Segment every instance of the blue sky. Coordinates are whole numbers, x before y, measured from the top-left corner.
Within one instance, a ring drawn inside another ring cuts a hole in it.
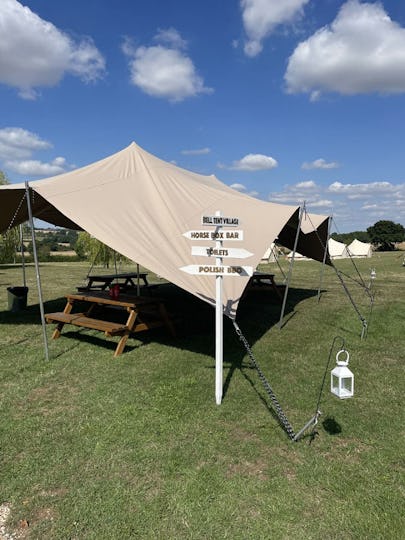
[[[0,0],[0,167],[12,182],[43,178],[86,165],[122,149],[134,141],[148,151],[179,166],[205,174],[213,174],[230,186],[259,198],[287,204],[305,203],[309,211],[333,215],[338,232],[363,230],[382,218],[405,224],[405,4],[397,0],[373,2],[326,0],[84,0]]]

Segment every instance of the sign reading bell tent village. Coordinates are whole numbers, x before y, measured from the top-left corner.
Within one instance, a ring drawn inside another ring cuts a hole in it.
[[[239,218],[235,217],[212,216],[202,216],[202,222],[201,220],[202,225],[206,225],[221,226],[225,227],[230,226],[239,226],[239,222],[240,222]]]

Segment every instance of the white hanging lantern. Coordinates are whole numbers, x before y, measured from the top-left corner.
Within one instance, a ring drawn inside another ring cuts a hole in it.
[[[371,271],[370,278],[371,280],[375,280],[376,276],[376,272],[374,268]]]
[[[337,366],[331,371],[331,393],[342,399],[353,397],[354,391],[354,376],[348,367],[349,359],[349,354],[347,350],[343,349],[336,354],[336,362]],[[339,357],[343,352],[346,356],[344,360],[339,360]]]

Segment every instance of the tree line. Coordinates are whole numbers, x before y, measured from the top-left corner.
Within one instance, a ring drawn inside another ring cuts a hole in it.
[[[331,236],[334,240],[341,242],[347,245],[356,239],[362,242],[373,244],[374,248],[381,251],[391,251],[395,249],[397,244],[405,241],[405,229],[401,224],[388,220],[381,220],[376,222],[373,226],[368,227],[366,231],[356,231],[348,233],[332,233]]]

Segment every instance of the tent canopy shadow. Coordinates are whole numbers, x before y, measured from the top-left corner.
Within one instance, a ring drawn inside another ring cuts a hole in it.
[[[138,343],[134,344],[130,338],[123,354],[136,350],[140,344],[156,342],[166,346],[182,349],[208,356],[215,356],[215,340],[213,336],[215,329],[215,311],[212,306],[189,293],[170,283],[160,285],[157,292],[151,293],[164,300],[167,309],[175,324],[177,336],[174,338],[168,334],[166,328],[158,328],[145,332],[136,333],[135,338]],[[281,305],[274,293],[268,291],[258,294],[251,292],[239,304],[237,320],[251,346],[269,330],[279,322]],[[243,362],[246,353],[235,333],[231,320],[225,316],[224,321],[224,347],[227,352],[227,358],[232,358],[230,370],[225,385],[224,392],[228,388],[234,371],[248,366],[248,362]],[[21,311],[15,312],[6,311],[0,312],[0,323],[21,325],[28,324],[40,324],[39,304],[34,304]],[[87,333],[68,325],[62,335],[69,338],[74,337],[98,346],[113,348],[115,344],[104,339],[93,332]],[[317,290],[311,289],[290,288],[285,313],[290,316],[300,302],[317,294]],[[63,310],[66,300],[63,296],[44,302],[45,313]]]

